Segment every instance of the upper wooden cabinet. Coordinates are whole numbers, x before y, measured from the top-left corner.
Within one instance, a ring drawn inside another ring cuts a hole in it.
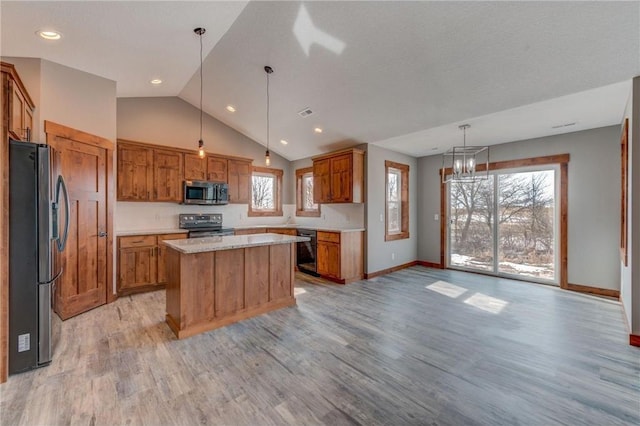
[[[182,181],[184,180],[183,165],[183,153],[175,151],[167,150],[154,149],[154,201],[178,202],[182,202]]]
[[[153,183],[153,150],[147,147],[118,142],[117,149],[117,199],[123,201],[149,201],[153,199],[152,195]]]
[[[140,201],[183,202],[183,180],[202,180],[229,183],[229,198],[231,203],[249,203],[252,159],[208,154],[203,160],[196,152],[161,146],[118,139],[117,200],[122,201]]]
[[[17,140],[28,140],[33,137],[33,113],[35,105],[25,88],[13,65],[2,62],[2,91],[3,107],[4,113],[3,122],[8,123],[8,136]]]
[[[247,204],[250,202],[251,190],[251,161],[235,159],[228,159],[228,189],[229,203],[243,204]]]
[[[184,156],[184,180],[202,180],[218,182],[227,182],[228,178],[227,175],[228,159],[224,157],[209,155],[205,158],[200,158],[197,154],[185,153]]]
[[[207,156],[207,167],[206,180],[210,181],[221,182],[228,182],[228,161],[225,157],[211,156]]]
[[[363,194],[364,182],[364,151],[357,149],[343,150],[313,158],[314,192],[314,203],[362,203],[364,200]]]
[[[184,180],[207,180],[207,158],[201,158],[196,154],[184,154]]]

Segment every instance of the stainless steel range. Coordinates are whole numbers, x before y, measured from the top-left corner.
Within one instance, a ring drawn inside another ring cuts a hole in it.
[[[179,214],[179,228],[189,230],[188,238],[198,238],[216,236],[234,235],[234,230],[231,228],[222,228],[222,214],[218,213],[214,213],[212,214]]]

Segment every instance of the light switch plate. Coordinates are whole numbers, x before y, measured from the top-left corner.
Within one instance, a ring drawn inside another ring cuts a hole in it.
[[[434,221],[438,221],[439,219],[439,215],[440,214],[436,213],[434,215]]]

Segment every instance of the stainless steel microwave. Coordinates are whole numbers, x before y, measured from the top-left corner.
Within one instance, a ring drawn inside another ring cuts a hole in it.
[[[202,205],[223,205],[228,204],[228,185],[224,183],[204,181],[186,180],[185,179],[183,191],[184,197],[183,204]]]

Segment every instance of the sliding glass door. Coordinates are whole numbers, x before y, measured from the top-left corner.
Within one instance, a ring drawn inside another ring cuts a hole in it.
[[[491,173],[488,180],[477,182],[456,182],[449,184],[448,265],[453,268],[489,273],[502,276],[508,276],[549,283],[558,283],[557,260],[557,171],[554,167],[543,170],[505,170]]]

